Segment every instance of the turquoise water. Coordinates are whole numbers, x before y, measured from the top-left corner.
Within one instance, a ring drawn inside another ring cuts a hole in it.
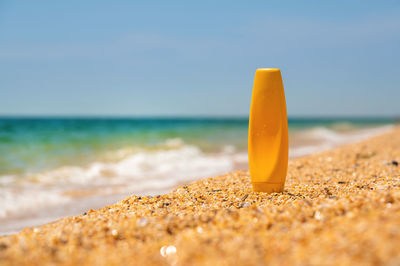
[[[226,146],[231,145],[240,150],[246,149],[248,120],[244,118],[230,119],[202,119],[198,118],[186,119],[181,118],[161,119],[135,119],[115,118],[111,119],[99,118],[0,118],[0,175],[21,174],[28,172],[35,172],[67,165],[78,165],[82,166],[98,160],[111,160],[110,152],[125,148],[139,147],[156,150],[158,145],[162,145],[166,140],[179,138],[185,143],[198,146],[205,152],[218,152]],[[301,130],[318,127],[322,127],[333,130],[340,131],[383,125],[392,123],[391,118],[346,119],[340,118],[322,119],[300,118],[291,118],[289,122],[289,129],[292,133]]]

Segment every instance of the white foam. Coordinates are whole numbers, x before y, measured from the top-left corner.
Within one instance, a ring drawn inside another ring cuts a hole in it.
[[[310,143],[312,144],[297,145],[289,150],[289,154],[291,158],[303,156],[310,154],[327,150],[337,146],[352,142],[359,141],[388,132],[393,129],[393,125],[387,125],[379,127],[362,129],[341,132],[326,128],[322,127],[317,127],[310,129],[305,130],[296,134],[296,138],[301,139],[297,142],[304,143]]]
[[[70,199],[61,195],[60,191],[37,189],[33,188],[27,189],[17,189],[14,187],[7,188],[1,187],[0,200],[2,203],[0,210],[0,218],[10,217],[14,215],[23,216],[31,216],[30,211],[53,206],[61,204],[67,203]]]
[[[117,162],[95,162],[85,168],[73,166],[67,166],[49,171],[31,174],[21,177],[6,176],[0,177],[0,200],[3,206],[0,210],[0,218],[8,218],[29,210],[66,203],[72,199],[75,191],[87,191],[91,194],[106,195],[129,193],[136,194],[168,189],[182,183],[191,181],[199,178],[217,175],[231,171],[234,167],[235,159],[225,153],[219,154],[206,154],[197,147],[183,144],[181,140],[168,140],[164,149],[155,151],[142,150],[136,152]]]

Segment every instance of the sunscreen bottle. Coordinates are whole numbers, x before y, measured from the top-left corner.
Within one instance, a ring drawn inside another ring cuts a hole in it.
[[[255,78],[253,88],[249,121],[248,144],[249,168],[253,190],[257,192],[283,192],[287,172],[288,160],[288,133],[287,114],[285,97],[282,79],[280,70],[275,68],[261,68],[256,70]]]

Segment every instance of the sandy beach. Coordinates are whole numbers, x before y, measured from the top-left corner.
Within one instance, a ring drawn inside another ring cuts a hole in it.
[[[180,187],[168,194],[156,196],[131,196],[115,204],[74,217],[68,217],[40,227],[27,228],[18,234],[0,237],[0,261],[2,265],[124,265],[316,265],[400,265],[400,128],[396,127],[389,133],[360,142],[337,148],[327,152],[290,160],[285,192],[272,194],[252,193],[249,172],[237,171],[224,175],[197,181]]]

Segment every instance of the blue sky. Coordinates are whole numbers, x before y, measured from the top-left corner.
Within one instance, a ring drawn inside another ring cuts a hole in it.
[[[400,116],[400,5],[398,1],[142,1],[0,1],[0,115],[117,115],[132,116],[154,115],[248,116],[254,72],[258,67],[278,67],[282,70],[289,116],[383,115]]]

